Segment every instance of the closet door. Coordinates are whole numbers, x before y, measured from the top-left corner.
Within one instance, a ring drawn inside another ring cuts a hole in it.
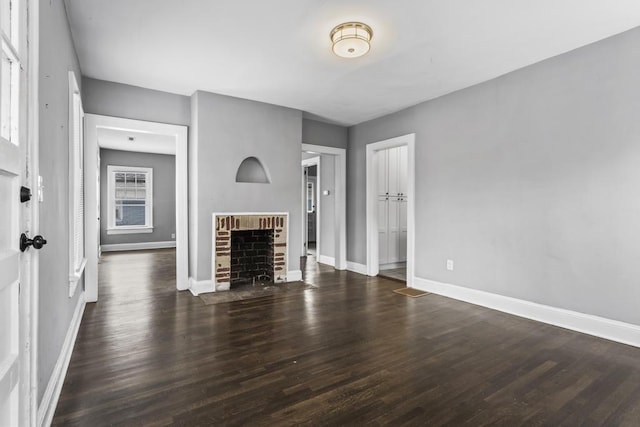
[[[399,176],[400,172],[399,167],[400,147],[395,148],[387,149],[388,153],[388,192],[390,196],[398,196],[400,192],[400,187]]]
[[[389,199],[385,196],[380,196],[377,203],[378,213],[378,226],[379,264],[384,264],[388,263],[388,250],[389,244],[388,221]]]
[[[376,157],[377,163],[377,192],[379,196],[388,196],[388,172],[388,150],[382,150],[378,152]]]
[[[388,254],[387,263],[399,262],[400,226],[400,205],[401,203],[398,197],[389,197],[388,222]]]
[[[398,164],[397,168],[398,172],[398,192],[402,198],[406,198],[407,192],[407,177],[408,155],[408,146],[403,146],[398,148]]]
[[[406,198],[401,197],[398,205],[399,209],[399,235],[398,262],[405,262],[407,259],[407,205]]]

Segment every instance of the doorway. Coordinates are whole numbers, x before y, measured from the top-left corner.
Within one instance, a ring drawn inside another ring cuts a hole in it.
[[[320,227],[321,227],[320,221],[321,199],[319,196],[320,186],[320,156],[306,158],[302,160],[304,183],[304,205],[303,212],[305,219],[303,224],[305,240],[304,245],[305,250],[302,254],[307,256],[307,262],[310,263],[318,262],[321,233]]]
[[[101,233],[101,223],[106,223],[102,231],[111,229],[113,235],[127,237],[135,234],[154,233],[157,227],[153,220],[149,221],[149,210],[146,204],[142,208],[143,196],[149,196],[144,187],[154,180],[153,176],[145,175],[148,171],[140,169],[127,171],[113,169],[103,177],[113,181],[114,188],[119,188],[115,181],[120,178],[120,191],[128,197],[136,196],[132,203],[123,203],[123,200],[110,200],[106,203],[114,203],[114,209],[107,209],[107,218],[101,217],[101,187],[106,188],[105,184],[100,182],[100,167],[106,168],[100,158],[100,148],[115,149],[123,151],[171,155],[175,166],[175,177],[172,185],[169,181],[164,187],[171,186],[175,191],[175,231],[167,230],[162,231],[162,238],[156,242],[137,243],[127,242],[114,243],[108,250],[135,249],[151,249],[175,245],[176,267],[176,289],[182,290],[188,289],[188,260],[187,127],[181,126],[86,114],[85,189],[87,244],[86,250],[87,260],[85,288],[88,302],[96,302],[98,298],[98,261],[100,253]],[[136,224],[123,224],[125,216]],[[125,211],[125,205],[128,205],[129,215]],[[111,166],[122,167],[126,165],[115,165]],[[128,229],[135,229],[131,233]]]
[[[307,242],[309,215],[313,203],[309,203],[308,196],[315,197],[315,232],[316,242],[315,253],[317,262],[333,267],[338,270],[343,270],[347,269],[346,250],[346,149],[307,144],[302,144],[301,194],[302,212],[300,219],[303,232],[301,241],[302,253],[306,254],[311,244]],[[317,171],[313,191],[308,192],[309,187],[305,173],[305,167],[317,165]]]
[[[415,147],[415,134],[409,134],[367,145],[366,152],[367,167],[366,173],[367,225],[367,275],[372,276],[383,275],[405,281],[408,288],[412,287],[414,274],[415,220],[415,163],[414,159]]]
[[[406,282],[407,238],[407,205],[408,201],[407,180],[407,145],[378,150],[375,154],[376,158],[374,162],[377,185],[377,207],[379,276]]]

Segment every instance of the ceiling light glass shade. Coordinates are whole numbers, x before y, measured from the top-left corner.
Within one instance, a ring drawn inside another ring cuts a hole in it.
[[[353,58],[361,56],[367,53],[370,48],[370,44],[373,34],[372,30],[368,25],[358,22],[349,22],[338,25],[330,33],[333,46],[333,52],[340,57]]]

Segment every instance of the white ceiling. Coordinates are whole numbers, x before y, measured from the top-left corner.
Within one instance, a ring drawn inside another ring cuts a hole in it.
[[[155,134],[151,133],[110,128],[98,128],[98,144],[100,148],[128,151],[174,155],[176,154],[176,143],[175,136]]]
[[[187,95],[203,90],[296,108],[328,121],[351,125],[390,113],[411,105],[482,82],[522,67],[613,35],[640,25],[640,0],[234,0],[66,0],[73,35],[83,74],[90,77]],[[364,21],[374,29],[372,48],[367,56],[350,60],[336,57],[331,51],[329,32],[335,25],[350,20]]]

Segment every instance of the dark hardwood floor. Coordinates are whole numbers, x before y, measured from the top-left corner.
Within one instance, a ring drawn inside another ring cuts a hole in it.
[[[626,346],[434,295],[413,299],[393,293],[399,282],[334,270],[311,262],[305,278],[319,289],[209,306],[187,292],[175,292],[174,250],[106,254],[100,268],[100,302],[87,306],[53,424],[94,426],[105,425],[388,425],[640,425],[640,349]]]

